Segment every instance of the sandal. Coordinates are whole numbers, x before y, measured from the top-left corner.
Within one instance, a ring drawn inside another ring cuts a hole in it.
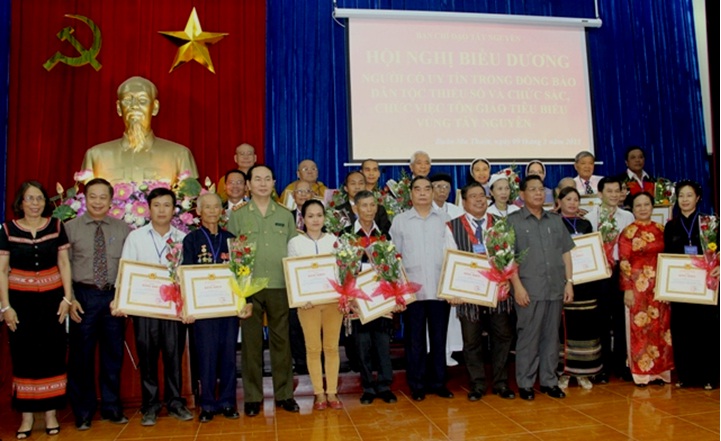
[[[59,434],[60,432],[60,426],[58,426],[56,427],[50,428],[46,427],[45,430],[46,434],[49,436],[55,436]]]
[[[32,432],[32,429],[25,431],[17,431],[16,434],[16,438],[19,440],[21,440],[29,438]]]

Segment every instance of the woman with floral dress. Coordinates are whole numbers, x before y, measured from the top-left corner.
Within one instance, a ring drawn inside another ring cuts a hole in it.
[[[654,291],[656,276],[657,257],[664,249],[663,227],[650,219],[653,208],[653,198],[647,191],[632,196],[631,204],[636,221],[624,229],[619,238],[619,252],[621,275],[621,288],[624,292],[624,302],[626,306],[626,321],[628,341],[628,362],[635,384],[642,387],[650,383],[659,384],[670,383],[673,366],[673,355],[670,326],[670,307],[668,303],[654,300]]]

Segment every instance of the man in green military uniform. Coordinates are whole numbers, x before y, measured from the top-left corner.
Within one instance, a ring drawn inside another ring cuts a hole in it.
[[[265,277],[269,279],[268,287],[249,298],[253,306],[253,315],[242,322],[242,373],[245,403],[244,409],[246,416],[255,416],[259,414],[263,398],[262,382],[263,316],[265,312],[269,329],[271,365],[273,376],[274,394],[277,406],[291,412],[299,412],[299,407],[293,397],[293,380],[288,321],[289,310],[282,261],[287,255],[287,242],[298,233],[292,214],[273,200],[275,180],[272,170],[265,165],[255,165],[248,170],[248,184],[252,200],[248,204],[231,213],[228,225],[230,231],[237,236],[246,235],[250,242],[255,242],[257,251],[253,273],[253,277]]]

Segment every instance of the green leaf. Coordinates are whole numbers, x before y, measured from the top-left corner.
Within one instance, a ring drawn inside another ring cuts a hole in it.
[[[52,216],[54,218],[60,219],[62,221],[68,220],[76,217],[76,213],[70,206],[66,205],[61,205],[56,207],[53,211]]]

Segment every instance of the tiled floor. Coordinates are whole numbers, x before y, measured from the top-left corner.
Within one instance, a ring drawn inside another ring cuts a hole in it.
[[[344,410],[312,411],[312,390],[307,376],[296,376],[296,397],[301,407],[300,414],[292,414],[275,408],[271,397],[266,397],[262,414],[251,419],[242,415],[239,420],[227,420],[219,416],[209,423],[180,422],[163,415],[155,427],[140,427],[140,415],[136,408],[125,410],[131,422],[123,427],[96,420],[89,431],[79,432],[74,429],[72,414],[67,410],[62,412],[62,431],[58,437],[45,436],[41,422],[36,423],[35,431],[30,439],[63,440],[247,440],[257,441],[272,440],[286,441],[325,440],[494,440],[502,441],[549,440],[613,441],[618,440],[664,441],[669,440],[719,440],[719,419],[720,399],[718,390],[680,389],[670,386],[652,386],[642,389],[618,379],[587,391],[570,386],[567,399],[552,399],[538,393],[535,401],[503,400],[495,396],[487,396],[478,402],[467,402],[462,367],[452,368],[450,388],[457,396],[451,400],[429,395],[424,402],[412,402],[403,380],[402,372],[397,373],[394,389],[400,399],[395,405],[377,401],[370,405],[360,405],[357,374],[342,374],[340,387]],[[12,440],[20,418],[4,402],[0,408],[0,439]],[[266,393],[272,388],[268,377],[265,384]]]

